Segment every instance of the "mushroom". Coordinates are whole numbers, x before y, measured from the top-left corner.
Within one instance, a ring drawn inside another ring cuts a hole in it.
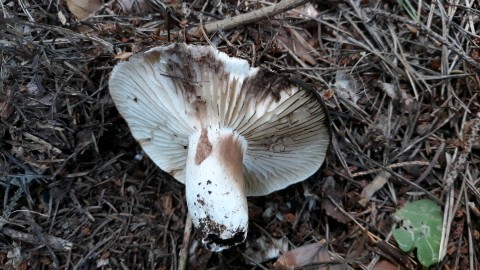
[[[194,226],[201,231],[203,244],[211,250],[217,252],[243,242],[246,238],[248,227],[248,213],[247,196],[265,195],[306,179],[317,171],[323,163],[330,140],[330,131],[324,106],[317,94],[292,83],[285,77],[259,68],[250,67],[246,60],[230,57],[210,46],[173,44],[168,46],[157,47],[132,57],[128,61],[119,64],[113,69],[109,83],[110,93],[118,110],[128,124],[134,137],[157,166],[185,185],[187,206]]]

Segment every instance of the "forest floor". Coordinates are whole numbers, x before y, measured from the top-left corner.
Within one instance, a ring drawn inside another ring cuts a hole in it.
[[[401,252],[391,232],[396,225],[393,214],[408,202],[428,198],[440,206],[443,231],[440,248],[441,260],[430,269],[480,269],[480,5],[476,0],[455,1],[456,5],[428,0],[315,1],[248,22],[241,15],[274,5],[275,1],[259,1],[57,0],[0,0],[0,269],[179,269],[184,262],[187,269],[341,269],[423,269],[415,252]],[[156,46],[179,42],[216,46],[228,55],[246,59],[254,66],[261,66],[279,73],[294,74],[316,88],[329,110],[333,134],[332,143],[322,170],[305,181],[266,196],[249,198],[250,229],[246,243],[220,253],[213,253],[203,248],[195,231],[184,239],[187,210],[183,185],[162,171],[143,153],[116,109],[108,91],[108,78],[113,67],[133,54]],[[209,28],[209,23],[235,17],[235,28]],[[275,263],[282,253],[289,259]],[[432,213],[424,213],[426,220]]]

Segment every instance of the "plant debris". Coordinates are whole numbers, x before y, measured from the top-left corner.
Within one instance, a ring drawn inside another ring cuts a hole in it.
[[[87,1],[1,0],[0,5],[0,228],[0,269],[87,269],[92,268],[115,269],[228,269],[274,268],[275,258],[252,265],[244,254],[259,239],[281,239],[290,250],[312,243],[325,242],[324,252],[337,255],[349,268],[394,269],[420,269],[421,265],[411,253],[403,253],[389,234],[393,225],[392,214],[408,202],[429,198],[443,209],[440,261],[429,269],[480,269],[478,242],[480,235],[480,148],[479,144],[480,102],[480,34],[476,20],[480,6],[479,1],[463,1],[454,5],[440,1],[310,1],[258,1],[162,1],[154,0],[88,1],[88,8],[80,6]],[[219,254],[213,254],[200,246],[198,233],[184,228],[187,214],[184,187],[159,170],[146,156],[131,135],[108,93],[108,79],[113,66],[135,54],[156,46],[182,42],[215,46],[229,55],[246,59],[252,64],[289,76],[301,85],[309,85],[322,97],[330,113],[333,139],[323,170],[305,181],[264,197],[249,197],[250,231],[245,244]],[[387,175],[380,184],[373,182],[376,175]],[[236,25],[223,28],[224,20],[234,20]],[[283,246],[275,255],[285,252]]]

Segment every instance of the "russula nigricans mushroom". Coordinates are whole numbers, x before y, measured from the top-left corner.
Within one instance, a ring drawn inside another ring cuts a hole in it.
[[[315,92],[306,90],[292,83],[285,77],[257,68],[250,67],[246,60],[230,57],[212,47],[176,44],[163,47],[158,47],[132,57],[126,62],[120,63],[113,69],[109,83],[110,92],[118,110],[127,122],[134,137],[140,144],[147,155],[161,168],[186,186],[186,197],[188,209],[194,225],[203,234],[202,242],[212,251],[220,251],[245,241],[248,228],[248,209],[246,196],[264,195],[306,179],[317,171],[323,162],[330,140],[329,126],[323,104]]]

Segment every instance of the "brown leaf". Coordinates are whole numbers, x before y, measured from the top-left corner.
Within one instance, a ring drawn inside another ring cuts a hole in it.
[[[318,270],[324,270],[328,269],[333,270],[340,270],[347,269],[345,264],[338,264],[334,262],[341,260],[340,256],[334,253],[329,252],[326,245],[322,243],[315,243],[313,244],[305,245],[294,249],[287,252],[278,258],[274,265],[278,269],[294,269],[294,268],[312,264],[318,264]],[[325,263],[325,267],[321,267],[319,266]]]
[[[127,59],[134,54],[132,53],[134,52],[120,52],[122,53],[118,53],[117,56],[116,54],[114,58],[116,59],[120,59],[122,60]]]
[[[163,211],[166,215],[170,215],[174,210],[173,203],[173,199],[170,193],[160,197],[161,206],[163,210]]]
[[[397,270],[401,268],[397,266],[396,266],[388,261],[384,260],[382,260],[377,263],[372,270]]]
[[[77,19],[81,20],[86,18],[99,9],[102,5],[102,0],[67,0],[67,6],[70,11]]]
[[[283,44],[286,48],[292,52],[302,60],[308,63],[313,66],[317,64],[317,60],[311,55],[317,51],[306,41],[307,35],[303,32],[299,32],[294,29],[283,27],[279,29],[279,33],[277,37]]]
[[[408,30],[414,34],[417,34],[418,33],[418,29],[416,27],[406,24],[405,26]]]
[[[262,263],[277,257],[288,250],[288,243],[285,238],[276,239],[262,235],[260,237],[252,241],[247,241],[247,248],[245,249],[245,253],[248,257],[247,258],[250,263]]]
[[[373,181],[363,188],[361,195],[361,200],[360,198],[359,202],[362,206],[366,206],[366,205],[370,200],[372,196],[386,184],[391,175],[389,172],[383,171],[375,177]]]
[[[314,243],[316,244],[311,244],[299,247],[292,250],[288,251],[284,254],[278,258],[274,265],[278,269],[292,269],[309,263],[313,260],[315,256],[322,246],[323,245],[319,243]]]
[[[330,88],[328,89],[323,92],[322,93],[322,98],[324,101],[328,100],[333,97],[335,93],[333,89]]]
[[[333,218],[339,222],[344,223],[344,224],[348,223],[350,219],[347,217],[340,211],[338,209],[330,200],[327,199],[322,201],[322,207],[325,211],[327,215]]]
[[[13,107],[8,101],[4,100],[2,101],[0,101],[0,118],[5,119],[7,119],[13,112]]]
[[[335,179],[329,175],[326,179],[323,189],[324,194],[328,194],[330,199],[326,199],[322,201],[322,207],[325,211],[327,215],[333,218],[342,223],[346,223],[351,220],[337,208],[337,206],[330,200],[334,200],[338,205],[342,205],[341,197],[337,193]]]

